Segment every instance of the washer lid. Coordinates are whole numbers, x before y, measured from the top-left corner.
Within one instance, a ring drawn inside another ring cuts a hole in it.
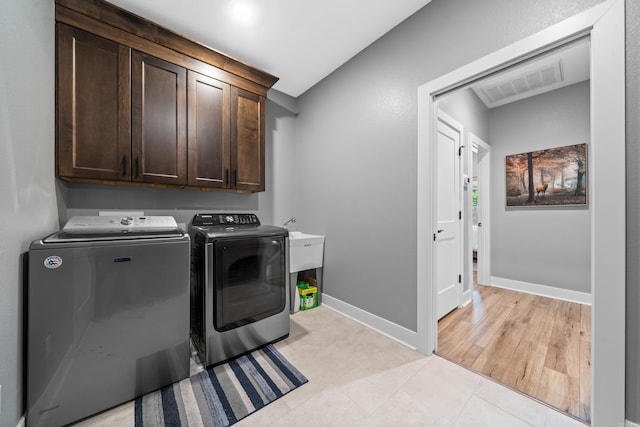
[[[43,239],[43,243],[63,243],[132,240],[167,238],[181,238],[184,234],[177,224],[174,218],[169,216],[116,217],[112,216],[76,216],[69,220],[62,230]]]
[[[176,222],[172,216],[151,216],[129,217],[101,216],[74,216],[66,223],[61,232],[67,235],[86,235],[84,236],[97,235],[114,234],[118,235],[127,234],[141,234],[173,232],[180,231]]]

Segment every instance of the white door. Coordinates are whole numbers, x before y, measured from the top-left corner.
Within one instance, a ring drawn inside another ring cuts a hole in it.
[[[461,245],[460,192],[460,159],[459,152],[461,145],[462,126],[441,112],[438,113],[436,157],[437,155],[437,204],[436,208],[437,216],[436,230],[434,230],[435,269],[437,292],[436,310],[438,319],[458,307],[459,301],[461,277],[461,260],[462,256]]]

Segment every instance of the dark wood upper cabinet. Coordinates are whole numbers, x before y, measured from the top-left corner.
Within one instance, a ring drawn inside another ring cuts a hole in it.
[[[230,141],[230,85],[195,72],[189,70],[188,75],[188,185],[215,188],[230,188],[230,159],[229,155]]]
[[[187,128],[186,89],[186,69],[165,61],[133,50],[132,57],[132,143],[133,181],[182,185],[186,184],[187,171],[186,134]]]
[[[231,162],[233,173],[233,186],[238,190],[257,192],[265,190],[265,145],[264,126],[265,118],[264,105],[265,101],[263,97],[247,91],[233,87],[231,91],[231,120],[232,124],[231,141]]]
[[[279,79],[267,73],[236,60],[102,0],[55,0],[57,28],[56,85],[57,94],[56,175],[67,180],[111,184],[127,182],[131,184],[256,192],[265,190],[265,101],[267,90]]]
[[[131,113],[129,49],[119,44],[63,24],[57,24],[57,145],[56,172],[58,176],[123,181],[130,181],[130,127]]]

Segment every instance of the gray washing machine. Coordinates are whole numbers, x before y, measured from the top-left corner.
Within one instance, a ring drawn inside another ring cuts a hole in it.
[[[180,230],[172,217],[73,217],[61,231],[31,243],[28,256],[28,285],[25,296],[26,308],[26,356],[27,426],[61,426],[92,415],[189,376],[189,294],[190,238]]]

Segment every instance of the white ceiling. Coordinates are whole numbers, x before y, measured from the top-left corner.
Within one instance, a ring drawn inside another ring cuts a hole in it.
[[[432,0],[326,0],[320,1],[294,0],[109,0],[109,2],[238,59],[270,73],[280,78],[273,88],[296,98],[405,19]]]

